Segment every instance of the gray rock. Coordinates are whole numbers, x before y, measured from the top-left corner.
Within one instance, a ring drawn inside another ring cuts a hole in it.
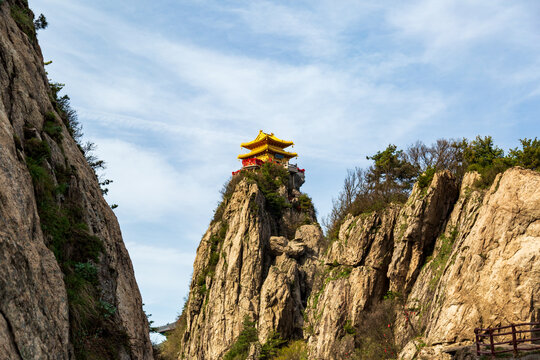
[[[60,123],[63,140],[61,146],[43,132],[44,113],[53,111],[42,55],[38,43],[21,31],[11,16],[10,6],[28,6],[22,1],[8,0],[0,4],[0,116],[0,358],[4,359],[70,359],[74,358],[72,341],[70,337],[70,316],[63,272],[53,253],[47,246],[51,241],[43,233],[35,196],[34,186],[21,149],[25,140],[34,137],[38,141],[45,140],[51,149],[51,158],[45,165],[52,177],[52,181],[57,184],[56,165],[73,167],[74,175],[70,182],[70,200],[76,201],[82,220],[88,227],[90,234],[101,239],[104,249],[98,265],[99,283],[102,298],[118,309],[108,323],[110,327],[126,333],[127,349],[122,349],[119,343],[118,358],[151,359],[152,353],[147,320],[142,308],[142,300],[135,280],[131,262],[123,242],[117,219],[102,195],[95,175],[64,125]],[[56,201],[63,202],[64,198],[60,197]]]

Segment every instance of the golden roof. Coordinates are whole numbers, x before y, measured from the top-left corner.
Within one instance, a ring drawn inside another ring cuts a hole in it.
[[[267,144],[258,147],[254,149],[250,152],[246,154],[242,154],[237,157],[240,159],[244,159],[254,157],[258,155],[260,155],[266,152],[283,155],[285,158],[289,159],[297,156],[297,154],[296,153],[292,153],[285,151],[278,147]]]
[[[260,147],[264,144],[268,144],[273,146],[271,147],[277,147],[283,149],[290,146],[295,144],[291,141],[286,141],[275,137],[273,133],[270,134],[264,133],[261,129],[258,135],[253,141],[240,144],[242,145],[240,146],[250,150],[252,150]],[[291,153],[286,153],[289,154]]]

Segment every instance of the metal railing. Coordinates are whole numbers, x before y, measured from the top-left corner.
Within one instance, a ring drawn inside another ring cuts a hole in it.
[[[490,355],[493,359],[497,354],[512,353],[517,357],[519,352],[540,351],[540,322],[531,322],[529,323],[512,324],[511,325],[484,329],[478,328],[474,330],[476,338],[476,352],[478,356],[483,355]],[[528,326],[530,329],[520,329]],[[530,336],[526,335],[530,332]],[[489,339],[489,343],[485,341]]]

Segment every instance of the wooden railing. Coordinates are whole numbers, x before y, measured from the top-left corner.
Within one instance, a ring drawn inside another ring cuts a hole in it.
[[[531,322],[529,323],[511,324],[511,325],[493,328],[482,329],[478,328],[474,330],[476,337],[476,351],[478,356],[483,355],[491,355],[492,358],[498,354],[509,353],[513,352],[514,356],[517,356],[519,352],[535,351],[536,350],[540,351],[540,322]],[[520,329],[525,327],[530,327],[527,329]],[[489,339],[489,343],[485,341]]]

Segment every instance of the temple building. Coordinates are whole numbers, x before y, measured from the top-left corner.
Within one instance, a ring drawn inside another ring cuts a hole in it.
[[[253,141],[240,144],[242,145],[240,146],[251,151],[248,153],[239,155],[238,158],[242,160],[244,166],[251,163],[255,163],[255,158],[263,162],[271,162],[280,164],[287,166],[291,158],[297,157],[297,153],[287,152],[284,149],[295,144],[291,141],[282,140],[274,136],[273,132],[270,134],[264,133],[261,129],[258,135]]]
[[[260,130],[256,138],[250,142],[242,143],[240,146],[250,151],[247,153],[238,155],[238,159],[242,159],[242,169],[233,172],[233,176],[243,170],[255,169],[260,167],[263,163],[268,162],[279,164],[288,169],[291,174],[298,174],[293,178],[298,178],[294,183],[303,183],[304,179],[304,169],[300,169],[294,164],[289,163],[289,160],[298,156],[295,152],[290,152],[283,150],[295,144],[291,141],[288,141],[277,138],[273,133],[268,134]]]

